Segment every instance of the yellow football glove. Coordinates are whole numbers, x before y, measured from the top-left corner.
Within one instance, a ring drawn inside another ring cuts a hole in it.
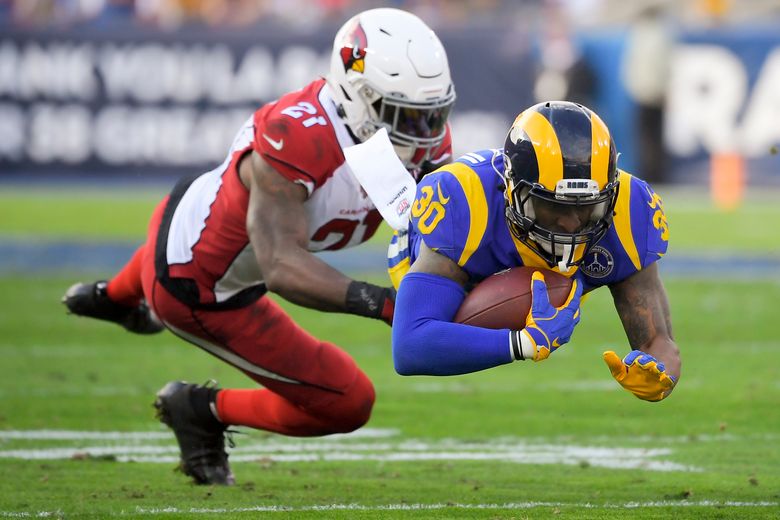
[[[666,373],[664,365],[651,355],[639,350],[633,350],[621,360],[615,352],[607,351],[603,353],[603,358],[610,370],[613,377],[619,384],[639,398],[648,401],[659,401],[668,396],[676,383],[675,378]]]

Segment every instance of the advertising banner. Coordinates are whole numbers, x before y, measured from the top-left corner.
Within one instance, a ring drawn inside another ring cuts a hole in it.
[[[206,171],[222,161],[235,132],[256,109],[286,92],[297,89],[327,72],[335,26],[301,34],[270,27],[232,35],[186,30],[168,34],[156,32],[88,30],[53,32],[7,31],[0,38],[0,176],[71,175],[110,177],[169,175]],[[465,152],[475,147],[500,147],[508,124],[519,109],[531,103],[531,69],[528,54],[499,44],[500,36],[485,30],[483,34],[450,34],[445,41],[458,94],[456,143]]]

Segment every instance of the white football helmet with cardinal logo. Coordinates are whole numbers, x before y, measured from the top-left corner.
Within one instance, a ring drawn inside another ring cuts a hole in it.
[[[381,128],[386,128],[397,153],[408,169],[419,166],[444,139],[449,114],[455,100],[455,92],[444,47],[433,31],[415,15],[398,9],[380,8],[362,12],[346,22],[336,34],[327,80],[333,91],[340,113],[355,136],[363,142]]]

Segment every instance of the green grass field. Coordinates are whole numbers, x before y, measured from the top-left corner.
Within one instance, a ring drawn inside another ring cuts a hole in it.
[[[252,382],[230,367],[167,333],[149,338],[132,335],[113,325],[67,316],[58,300],[69,284],[85,275],[0,276],[0,358],[4,367],[0,393],[0,517],[119,518],[443,518],[776,518],[780,516],[780,345],[775,329],[780,299],[780,275],[770,272],[765,280],[686,280],[672,277],[667,282],[677,340],[683,354],[683,377],[673,396],[660,403],[644,403],[624,391],[612,379],[600,356],[603,349],[628,350],[607,290],[598,291],[588,300],[572,342],[543,364],[520,363],[466,376],[402,378],[394,373],[390,357],[390,332],[386,325],[349,316],[323,314],[286,306],[306,329],[347,349],[374,381],[378,399],[370,423],[355,435],[296,440],[244,429],[231,456],[238,483],[234,488],[195,487],[174,470],[177,450],[173,436],[155,420],[151,404],[155,391],[170,379],[219,380],[222,386],[252,387]],[[74,202],[52,194],[4,192],[0,197],[0,235],[18,237],[140,240],[154,199],[147,196],[106,197],[103,193]],[[674,251],[733,250],[776,255],[780,246],[780,209],[768,203],[738,212],[740,225],[705,206],[674,207],[667,199]],[[83,219],[85,209],[98,218]]]

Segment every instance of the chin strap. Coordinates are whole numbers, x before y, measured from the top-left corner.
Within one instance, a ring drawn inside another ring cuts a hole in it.
[[[561,273],[567,273],[570,269],[568,260],[571,258],[572,246],[568,244],[563,244],[562,246],[563,250],[563,254],[560,261],[558,263],[558,268]]]

